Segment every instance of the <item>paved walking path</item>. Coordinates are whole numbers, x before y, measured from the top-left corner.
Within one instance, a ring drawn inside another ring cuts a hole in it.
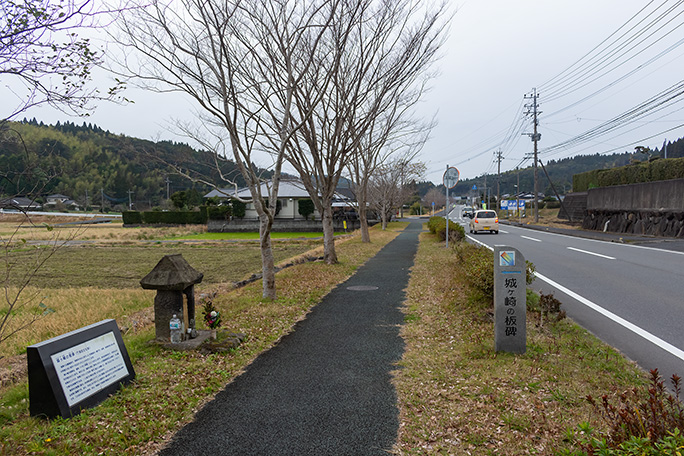
[[[396,393],[391,383],[391,373],[405,348],[398,331],[403,318],[400,308],[417,247],[423,220],[416,220],[364,265],[346,282],[339,285],[287,336],[274,348],[263,354],[198,413],[194,421],[179,431],[168,447],[161,452],[161,456],[222,455],[319,455],[386,455],[395,442],[399,424]]]

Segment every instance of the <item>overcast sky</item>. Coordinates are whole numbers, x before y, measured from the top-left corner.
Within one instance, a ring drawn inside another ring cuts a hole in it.
[[[501,171],[513,169],[534,149],[530,138],[522,134],[532,132],[531,118],[524,116],[524,104],[533,102],[523,97],[537,87],[539,108],[540,159],[544,161],[585,154],[633,151],[636,144],[660,149],[665,138],[673,141],[684,135],[684,116],[681,89],[665,93],[684,79],[684,2],[672,0],[469,0],[454,2],[452,8],[456,10],[442,58],[437,64],[439,74],[418,111],[427,118],[436,113],[438,124],[419,159],[428,165],[427,179],[439,185],[447,165],[457,167],[463,179],[496,172],[495,151],[502,150]],[[113,132],[145,139],[169,139],[190,142],[173,134],[170,118],[192,118],[193,105],[181,96],[153,94],[131,89],[126,95],[136,102],[125,107],[102,103],[87,121]],[[26,114],[48,123],[69,120],[79,123],[83,121],[42,107]],[[619,122],[607,123],[640,106],[645,102],[651,102]],[[563,142],[593,131],[588,137],[575,140],[570,146],[562,147]]]

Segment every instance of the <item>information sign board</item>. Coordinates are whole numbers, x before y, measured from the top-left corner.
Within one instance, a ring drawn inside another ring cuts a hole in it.
[[[29,383],[29,409],[32,416],[42,415],[48,417],[62,416],[66,418],[80,413],[81,409],[96,405],[118,390],[122,384],[126,384],[136,377],[116,322],[109,319],[31,346],[27,347]]]

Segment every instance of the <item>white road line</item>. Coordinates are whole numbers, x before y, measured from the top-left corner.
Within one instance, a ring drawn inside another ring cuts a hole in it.
[[[684,352],[678,348],[622,318],[615,314],[603,308],[574,292],[537,272],[535,272],[535,277],[554,287],[592,309],[650,342],[682,360],[684,360]]]
[[[594,239],[578,236],[573,236],[560,233],[556,233],[545,231],[544,234],[554,236],[564,237],[568,238],[577,239],[589,242],[593,242],[606,244],[607,243],[612,245],[621,246],[629,248],[643,249],[669,253],[677,255],[684,255],[684,252],[664,249],[653,247],[640,245],[636,245],[628,243],[618,243],[604,240]],[[527,229],[525,228],[519,228],[522,229]]]
[[[509,232],[508,231],[500,230],[501,233],[509,234]]]
[[[542,242],[541,240],[534,238],[522,235],[521,234],[521,238],[522,238],[537,242]]]
[[[616,260],[616,258],[588,251],[579,249],[572,247],[567,247],[567,249],[587,254],[592,255],[603,258],[612,260]]]

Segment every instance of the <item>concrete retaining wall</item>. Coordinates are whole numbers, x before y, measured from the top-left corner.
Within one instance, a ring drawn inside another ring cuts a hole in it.
[[[583,221],[582,228],[587,229],[632,234],[672,237],[684,237],[684,179],[596,188],[589,190],[587,196],[587,209]]]
[[[614,210],[637,211],[684,212],[684,179],[673,180],[623,185],[589,189],[587,198],[587,210]]]
[[[569,214],[573,222],[577,222],[581,221],[586,213],[587,205],[587,192],[574,192],[566,195],[563,201],[563,205],[559,210],[558,217],[564,219],[569,219],[568,215],[563,211],[563,207]]]

